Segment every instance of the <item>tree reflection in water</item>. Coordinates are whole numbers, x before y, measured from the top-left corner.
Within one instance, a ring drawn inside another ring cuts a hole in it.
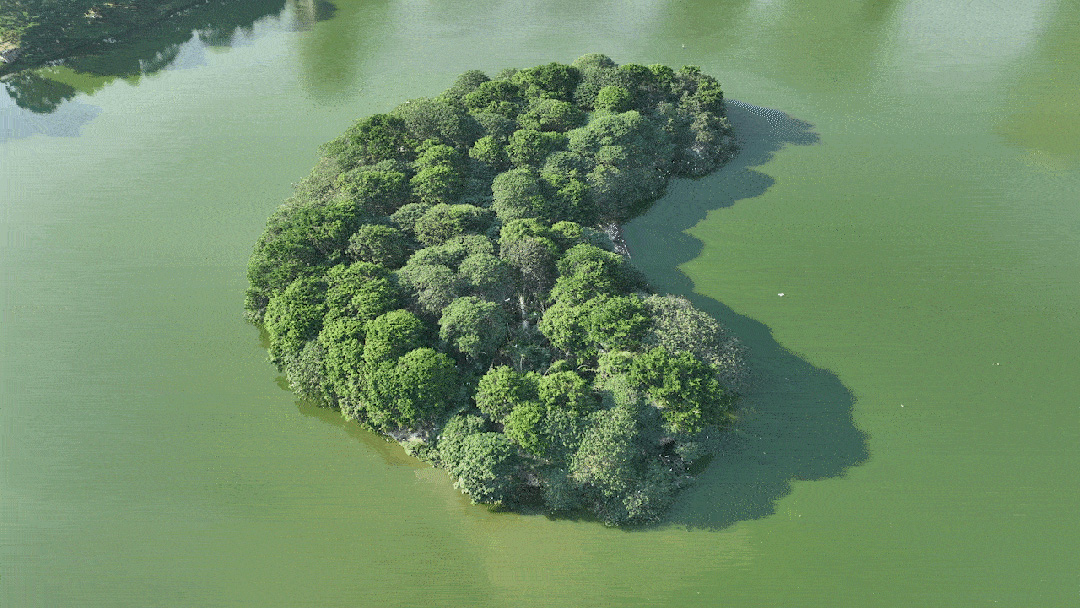
[[[116,78],[136,81],[142,76],[160,71],[172,65],[180,55],[184,45],[194,42],[205,46],[220,47],[232,46],[239,38],[252,35],[254,22],[269,16],[282,14],[287,8],[291,9],[292,18],[291,27],[296,30],[310,29],[317,21],[329,19],[337,9],[328,0],[287,0],[270,0],[253,0],[239,1],[213,0],[184,10],[118,41],[103,40],[81,46],[73,55],[54,62],[51,66],[21,71],[4,77],[3,86],[18,107],[40,114],[55,112],[63,103],[74,98],[79,92],[92,93]],[[77,79],[55,77],[60,69],[78,74]]]

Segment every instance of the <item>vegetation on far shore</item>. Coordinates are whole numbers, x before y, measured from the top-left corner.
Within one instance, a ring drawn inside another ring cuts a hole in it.
[[[124,78],[136,83],[142,75],[154,73],[169,66],[179,55],[183,46],[195,37],[206,46],[230,46],[239,32],[250,32],[255,22],[269,15],[280,15],[286,0],[171,0],[167,2],[102,3],[96,2],[45,3],[40,0],[22,0],[10,5],[4,0],[0,4],[0,23],[9,24],[17,22],[26,31],[21,36],[15,29],[0,27],[5,37],[18,43],[0,42],[0,81],[2,88],[18,107],[37,113],[51,113],[81,92],[89,94],[113,78]],[[332,13],[332,6],[322,0],[312,0],[294,10],[295,25],[303,26]]]
[[[492,78],[478,71],[465,72],[441,96],[409,100],[388,113],[362,119],[323,147],[321,161],[270,219],[250,259],[246,314],[268,332],[270,357],[298,394],[338,409],[346,416],[402,442],[409,451],[445,469],[474,501],[514,508],[539,506],[552,513],[591,513],[609,525],[655,521],[687,482],[690,464],[708,454],[720,429],[729,423],[744,369],[738,344],[717,322],[682,298],[655,294],[600,227],[631,218],[663,194],[671,176],[703,176],[723,164],[735,152],[719,83],[695,67],[620,65],[594,53],[572,63],[505,70]]]
[[[0,61],[0,75],[40,65],[49,61],[66,57],[77,51],[88,51],[103,47],[132,32],[168,17],[190,7],[207,4],[208,0],[119,0],[113,1],[91,0],[4,0],[0,13],[0,49],[7,61]]]

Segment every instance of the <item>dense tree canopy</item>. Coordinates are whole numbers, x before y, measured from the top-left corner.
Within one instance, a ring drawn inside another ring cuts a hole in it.
[[[473,501],[510,507],[539,502],[552,512],[589,511],[610,525],[655,520],[686,481],[701,436],[729,423],[742,374],[740,348],[716,321],[681,298],[651,294],[646,281],[598,227],[630,218],[662,194],[671,176],[701,174],[716,168],[734,152],[718,83],[692,66],[675,71],[664,66],[618,65],[603,55],[588,55],[569,65],[555,63],[488,76],[478,71],[465,72],[443,95],[409,101],[390,112],[361,120],[322,148],[322,161],[270,219],[249,263],[248,316],[266,328],[271,356],[297,393],[340,409],[346,416],[408,443],[415,452],[445,468]]]

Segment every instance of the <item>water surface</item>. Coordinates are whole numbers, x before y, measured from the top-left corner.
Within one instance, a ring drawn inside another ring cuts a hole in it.
[[[1076,2],[971,3],[955,8],[927,0],[842,2],[550,2],[336,1],[333,7],[255,2],[247,24],[220,20],[228,34],[161,39],[172,56],[134,71],[79,66],[46,68],[33,76],[71,88],[37,108],[0,97],[0,606],[568,606],[670,606],[1071,605],[1079,590],[1080,355],[1080,207],[1080,120],[1074,110],[1080,75]],[[728,446],[658,528],[622,532],[592,523],[497,513],[467,503],[441,472],[281,390],[255,330],[241,318],[246,258],[267,217],[315,161],[315,148],[357,118],[442,89],[461,71],[564,61],[595,50],[622,62],[697,64],[723,82],[746,149],[730,167],[706,179],[673,183],[670,196],[626,229],[635,259],[659,289],[685,294],[735,328],[752,349],[757,381]]]

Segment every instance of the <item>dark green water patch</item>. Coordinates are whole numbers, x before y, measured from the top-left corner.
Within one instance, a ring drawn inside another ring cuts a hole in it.
[[[831,371],[814,366],[778,343],[766,325],[736,312],[719,301],[696,293],[694,284],[679,267],[701,255],[703,243],[686,232],[712,212],[762,195],[775,181],[756,168],[768,163],[783,147],[817,145],[821,140],[810,124],[774,110],[728,100],[726,113],[740,140],[740,153],[717,173],[700,179],[675,183],[666,200],[626,226],[626,236],[635,264],[644,271],[657,292],[684,295],[697,307],[721,321],[746,345],[753,377],[739,414],[739,422],[723,437],[720,449],[696,480],[696,484],[675,505],[665,522],[692,527],[722,529],[740,521],[762,518],[774,514],[777,501],[790,492],[793,480],[819,480],[843,475],[847,469],[865,462],[869,456],[866,435],[853,424],[854,395]]]

